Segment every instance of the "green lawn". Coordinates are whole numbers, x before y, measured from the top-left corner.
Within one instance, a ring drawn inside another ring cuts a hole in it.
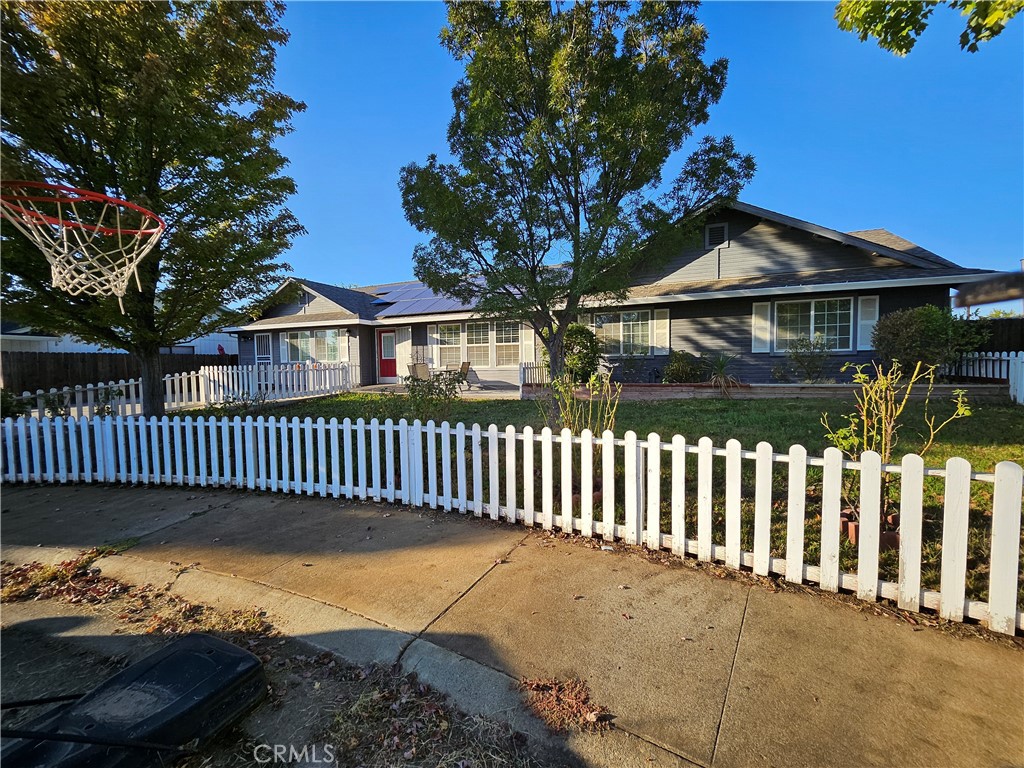
[[[702,436],[709,436],[717,446],[722,446],[733,437],[752,450],[759,441],[768,441],[779,451],[799,442],[813,455],[820,455],[828,445],[820,421],[822,412],[838,415],[851,411],[852,405],[834,400],[688,400],[621,403],[615,430],[620,437],[629,429],[644,437],[655,431],[666,440],[677,433],[694,442]],[[974,415],[949,425],[925,459],[928,466],[942,466],[948,457],[961,456],[971,462],[975,471],[988,472],[1002,459],[1024,463],[1024,406],[981,404],[973,406]],[[537,404],[530,401],[502,400],[462,400],[454,405],[449,421],[472,424],[542,428],[544,424]],[[378,394],[347,393],[342,395],[267,408],[265,415],[334,418],[384,417]],[[920,404],[909,405],[896,454],[913,453],[924,443],[918,433],[923,427]]]

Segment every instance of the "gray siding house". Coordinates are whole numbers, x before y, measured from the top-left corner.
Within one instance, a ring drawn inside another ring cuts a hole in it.
[[[894,310],[928,304],[948,308],[951,287],[991,275],[989,270],[965,269],[882,228],[842,233],[738,201],[723,209],[705,226],[703,239],[659,266],[635,275],[626,299],[614,306],[588,305],[580,318],[596,331],[618,379],[658,382],[671,350],[735,355],[730,371],[744,382],[769,382],[794,338],[822,334],[833,349],[832,376],[847,361],[866,362],[872,359],[871,334],[878,317]],[[292,277],[302,290],[298,302],[275,305],[256,321],[230,330],[238,335],[241,364],[346,361],[357,367],[360,385],[400,381],[412,363],[423,362],[442,368],[470,361],[474,380],[487,388],[517,387],[520,363],[540,361],[541,344],[527,326],[478,318],[471,307],[432,292],[417,280],[349,289]]]

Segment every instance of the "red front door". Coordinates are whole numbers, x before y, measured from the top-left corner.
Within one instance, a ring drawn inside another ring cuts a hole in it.
[[[393,380],[397,379],[396,346],[396,335],[395,331],[378,331],[378,349],[379,379],[384,380],[390,379]]]

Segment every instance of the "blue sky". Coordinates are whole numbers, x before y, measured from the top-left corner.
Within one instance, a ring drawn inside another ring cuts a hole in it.
[[[958,13],[941,7],[911,54],[903,60],[836,28],[830,2],[709,2],[699,13],[709,32],[709,56],[730,59],[729,84],[709,123],[694,134],[733,134],[739,148],[755,155],[759,172],[741,196],[744,201],[843,231],[884,227],[965,266],[1017,270],[1024,255],[1024,22],[1020,17],[976,55],[960,51],[958,40],[963,25]],[[400,167],[433,153],[446,155],[445,133],[451,114],[450,90],[462,71],[437,42],[446,15],[441,3],[292,2],[283,21],[293,37],[279,55],[278,88],[309,105],[295,120],[295,132],[280,142],[300,191],[289,204],[308,231],[286,257],[298,275],[339,284],[370,284],[412,277],[411,250],[422,238],[404,219],[397,182]],[[682,157],[665,168],[668,178]]]

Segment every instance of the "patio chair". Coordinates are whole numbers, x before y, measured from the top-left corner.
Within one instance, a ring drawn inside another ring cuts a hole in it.
[[[429,368],[426,363],[414,363],[408,365],[410,377],[420,380],[428,380],[430,377]]]

